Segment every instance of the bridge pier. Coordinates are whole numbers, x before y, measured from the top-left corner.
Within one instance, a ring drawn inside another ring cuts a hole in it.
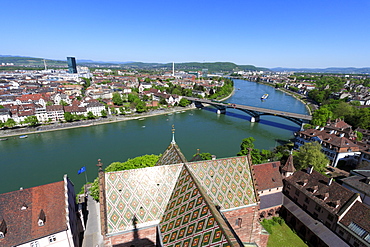
[[[251,123],[258,122],[260,121],[260,117],[258,116],[254,117],[251,117],[251,120],[249,121],[253,122]]]
[[[225,114],[226,113],[226,109],[217,109],[217,114]]]

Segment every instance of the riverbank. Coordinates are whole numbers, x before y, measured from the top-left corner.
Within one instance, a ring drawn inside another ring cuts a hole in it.
[[[106,118],[102,118],[90,120],[85,120],[74,122],[56,123],[47,125],[43,125],[35,127],[27,127],[21,128],[0,130],[0,138],[3,138],[17,136],[33,134],[37,134],[45,132],[63,130],[77,128],[88,127],[92,126],[112,123],[124,121],[133,120],[149,117],[174,113],[176,112],[194,109],[196,108],[190,105],[186,107],[178,107],[164,108],[143,113],[139,114],[128,115],[116,116],[110,116]]]
[[[196,107],[192,104],[185,107],[176,106],[176,107],[163,108],[142,113],[138,114],[139,113],[128,115],[110,116],[106,118],[101,118],[89,120],[85,120],[73,122],[57,123],[46,125],[42,125],[35,127],[26,127],[11,129],[0,130],[0,138],[4,138],[23,135],[36,134],[53,131],[63,130],[77,128],[88,127],[98,125],[138,119],[155,116],[169,114],[177,112],[195,109]],[[223,101],[233,96],[235,92],[235,87],[230,95],[220,100]]]

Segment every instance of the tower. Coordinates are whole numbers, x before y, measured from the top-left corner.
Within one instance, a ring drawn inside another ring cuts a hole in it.
[[[76,62],[75,57],[67,57],[68,68],[68,72],[71,73],[77,73]]]

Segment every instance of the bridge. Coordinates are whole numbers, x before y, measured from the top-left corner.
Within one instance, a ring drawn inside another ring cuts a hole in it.
[[[194,103],[197,108],[202,108],[205,106],[202,104],[207,104],[217,108],[217,114],[225,114],[227,108],[239,110],[244,112],[251,116],[251,122],[257,122],[260,120],[260,116],[265,115],[271,115],[287,119],[301,126],[306,123],[309,123],[312,119],[311,115],[300,114],[294,113],[275,110],[269,109],[250,106],[236,104],[223,102],[212,100],[202,99],[191,97],[185,97],[186,96],[182,97]]]

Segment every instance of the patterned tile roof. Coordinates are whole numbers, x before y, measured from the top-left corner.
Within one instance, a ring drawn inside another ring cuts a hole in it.
[[[197,246],[218,246],[223,247],[237,245],[237,241],[220,214],[212,203],[210,199],[188,170],[187,166],[183,166],[179,177],[173,191],[162,220],[160,223],[160,229],[163,241],[163,246],[168,247]]]
[[[0,196],[0,224],[5,221],[6,227],[5,237],[0,240],[0,246],[14,246],[29,242],[67,229],[65,193],[64,182],[60,181],[55,183],[24,189],[2,194]],[[38,226],[38,221],[42,211],[44,212],[45,221],[43,226]]]
[[[183,163],[187,162],[187,161],[185,157],[178,146],[175,142],[172,142],[165,151],[156,164],[156,166],[166,165]]]
[[[137,227],[142,227],[148,225],[158,224],[162,216],[182,166],[183,165],[169,165],[167,166],[159,166],[115,172],[110,172],[105,174],[106,182],[107,224],[108,234],[134,229],[133,220],[135,216],[137,219]]]
[[[199,184],[208,196],[213,204],[220,206],[221,210],[231,209],[253,204],[257,202],[256,195],[249,164],[246,156],[181,164],[159,166],[115,172],[106,173],[105,177],[106,185],[106,198],[107,224],[108,234],[113,234],[134,229],[133,220],[136,216],[137,222],[137,228],[159,224],[175,186],[179,179],[180,170],[186,168]]]
[[[241,156],[239,157],[228,158],[213,160],[209,160],[197,162],[187,163],[189,169],[212,200],[214,204],[220,206],[221,210],[230,209],[252,204],[257,202],[250,166],[248,162],[247,156]]]

